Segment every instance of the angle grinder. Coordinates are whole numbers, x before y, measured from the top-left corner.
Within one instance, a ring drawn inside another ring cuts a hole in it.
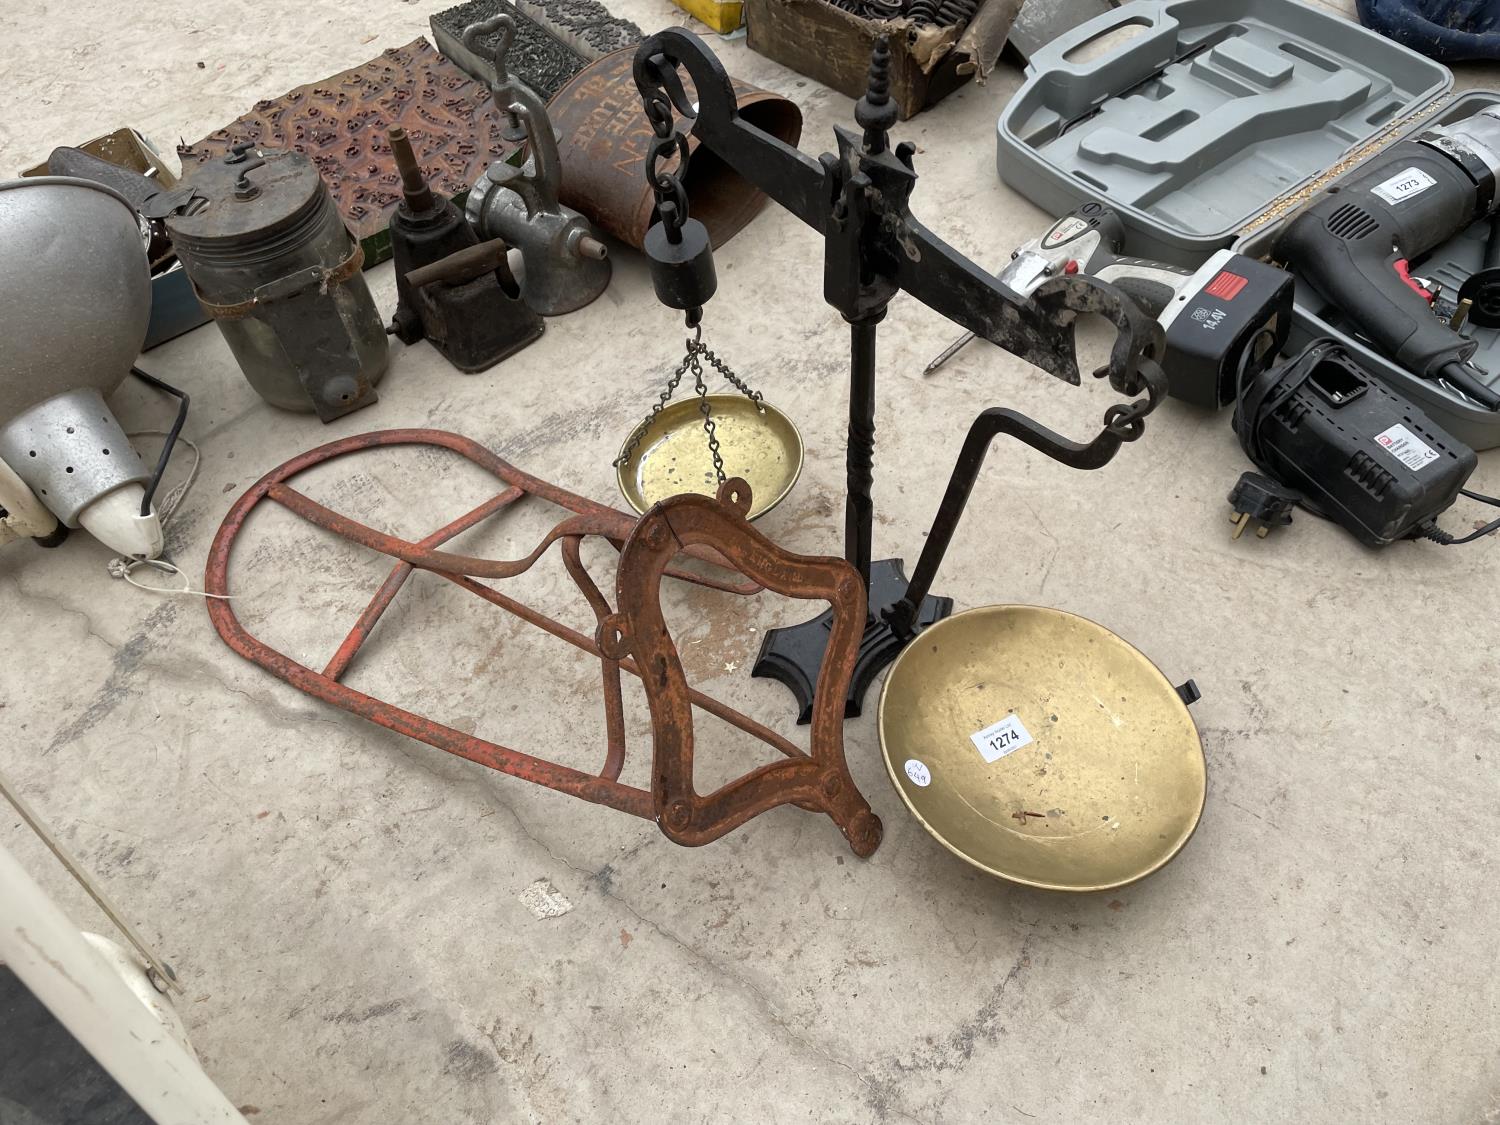
[[[1285,271],[1228,250],[1218,252],[1195,271],[1121,254],[1126,229],[1116,212],[1101,203],[1088,202],[1053,223],[1044,233],[1015,250],[998,280],[1025,296],[1053,275],[1083,273],[1115,286],[1161,324],[1166,333],[1165,369],[1171,396],[1212,409],[1233,402],[1240,376],[1272,358],[1285,342],[1291,326],[1293,280]],[[975,337],[968,332],[927,365],[924,375],[938,370]]]

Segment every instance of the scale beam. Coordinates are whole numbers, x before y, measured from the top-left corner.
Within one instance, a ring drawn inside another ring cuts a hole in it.
[[[824,298],[852,325],[845,553],[869,591],[866,633],[846,704],[846,716],[859,715],[864,690],[914,633],[951,612],[951,599],[925,596],[943,552],[924,555],[920,591],[910,590],[900,560],[872,560],[876,329],[895,295],[904,291],[957,324],[1072,385],[1081,383],[1073,329],[1079,314],[1100,314],[1117,328],[1107,364],[1096,372],[1121,394],[1147,397],[1112,407],[1104,419],[1109,452],[1140,435],[1143,419],[1161,398],[1165,380],[1154,358],[1162,353],[1162,330],[1115,287],[1080,274],[1051,277],[1029,297],[1018,294],[950,245],[912,215],[908,205],[917,180],[913,144],[890,145],[889,132],[898,115],[889,95],[889,47],[881,38],[872,52],[868,89],[854,111],[860,132],[835,126],[838,152],[814,160],[739,117],[728,73],[698,37],[680,27],[650,35],[637,49],[633,72],[650,118],[664,137],[673,110],[702,145],[787,211],[824,236]],[[823,618],[768,633],[753,675],[778,679],[797,695],[802,722],[810,714],[828,626]],[[685,154],[674,173],[653,182],[660,201],[676,185],[679,202],[661,206],[669,229],[681,222],[687,200],[672,177],[681,178]],[[943,508],[944,550],[961,513],[962,499]],[[690,324],[702,308],[688,303]],[[657,166],[648,159],[648,178]]]

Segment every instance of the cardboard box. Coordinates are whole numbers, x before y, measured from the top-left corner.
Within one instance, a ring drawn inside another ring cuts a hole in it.
[[[139,132],[130,127],[122,127],[104,136],[95,138],[76,147],[85,152],[119,166],[156,180],[165,191],[175,186],[177,179],[156,152]],[[51,174],[47,162],[43,161],[20,172],[23,177],[47,176]]]
[[[744,0],[750,48],[855,99],[865,93],[871,49],[879,34],[889,34],[892,55],[891,95],[903,120],[932,105],[975,76],[982,82],[1000,55],[1021,0],[984,0],[966,28],[915,27],[909,20],[873,21],[843,10],[824,0]]]

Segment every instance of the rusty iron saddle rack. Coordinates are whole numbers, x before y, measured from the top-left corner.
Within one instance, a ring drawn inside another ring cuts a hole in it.
[[[725,481],[716,499],[686,494],[660,503],[638,520],[520,471],[470,439],[437,430],[407,428],[349,437],[312,449],[270,471],[236,500],[215,536],[206,569],[209,615],[220,636],[234,651],[312,697],[466,759],[576,797],[655,821],[668,838],[687,847],[707,844],[768,809],[789,803],[831,817],[858,856],[870,855],[880,843],[883,828],[848,771],[843,748],[841,703],[854,670],[866,610],[864,586],[844,560],[792,555],[753,529],[745,518],[752,496],[743,479]],[[599,773],[591,774],[480,738],[362,693],[340,681],[414,569],[432,572],[600,660],[607,750]],[[768,590],[788,597],[829,602],[832,626],[807,752],[769,728],[689,686],[661,611],[660,588],[664,576],[743,596]],[[250,634],[228,601],[230,556],[247,517],[267,499],[326,531],[397,561],[322,671],[302,665]],[[308,469],[350,453],[398,446],[438,447],[452,451],[495,476],[504,488],[474,509],[414,543],[379,531],[315,502],[288,482]],[[765,742],[784,755],[701,797],[693,785],[694,706]],[[525,557],[491,561],[450,553],[440,546],[529,496],[548,501],[568,512]],[[595,615],[598,631],[590,638],[479,580],[513,578],[530,569],[557,542],[565,567]],[[649,706],[654,749],[649,790],[620,782],[626,751],[620,672],[641,678]],[[620,551],[613,608],[582,562],[581,544],[588,537],[600,537]],[[671,565],[682,554],[744,576],[745,582],[691,572]]]
[[[858,658],[843,704],[846,715],[857,716],[867,687],[917,632],[951,613],[953,599],[927,593],[992,440],[1004,434],[1077,469],[1099,468],[1144,431],[1144,419],[1165,395],[1161,328],[1115,287],[1080,273],[1051,277],[1026,298],[947,244],[912,215],[908,205],[916,180],[913,143],[889,144],[898,109],[889,97],[890,48],[882,37],[873,48],[867,91],[854,110],[861,133],[835,126],[838,152],[814,160],[743,118],[737,109],[731,81],[719,60],[697,36],[683,28],[670,28],[644,39],[634,57],[634,77],[656,137],[647,157],[646,174],[658,200],[658,237],[645,239],[657,294],[664,303],[685,311],[691,329],[717,286],[708,240],[692,230],[683,182],[688,158],[687,134],[760,191],[824,237],[824,297],[851,326],[845,558],[856,569],[869,596]],[[1140,397],[1108,408],[1101,431],[1088,443],[1072,442],[1010,410],[991,409],[974,419],[914,577],[908,583],[900,559],[872,560],[876,330],[894,296],[903,290],[950,320],[1074,386],[1081,382],[1074,342],[1075,321],[1081,313],[1100,314],[1117,331],[1107,364],[1094,373],[1123,395]],[[751,675],[776,679],[794,692],[801,723],[812,718],[831,627],[828,615],[795,626],[768,631]]]

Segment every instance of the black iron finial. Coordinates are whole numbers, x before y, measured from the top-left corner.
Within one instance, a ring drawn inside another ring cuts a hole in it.
[[[898,110],[889,97],[891,56],[888,37],[882,34],[876,40],[872,49],[866,94],[857,102],[855,113],[856,120],[864,130],[864,146],[867,153],[877,155],[886,151],[888,144],[887,130],[898,120]]]

